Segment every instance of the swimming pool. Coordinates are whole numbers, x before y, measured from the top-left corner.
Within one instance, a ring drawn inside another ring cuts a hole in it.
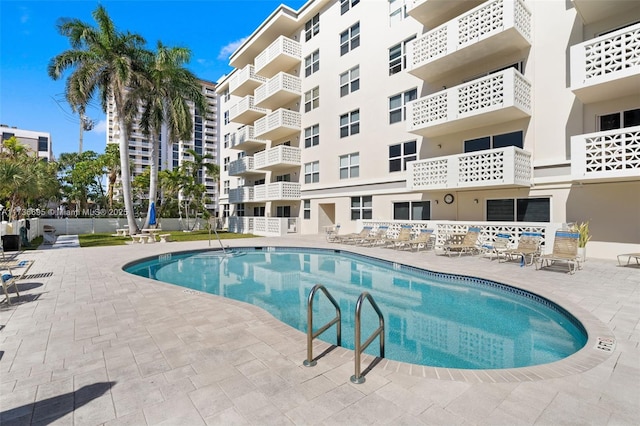
[[[218,251],[199,251],[167,254],[133,263],[124,267],[127,272],[195,290],[219,295],[259,306],[280,320],[306,333],[307,298],[314,284],[323,284],[338,302],[342,311],[342,346],[353,350],[355,302],[363,291],[370,292],[385,317],[386,358],[421,365],[468,369],[491,369],[514,368],[543,364],[559,360],[576,352],[585,345],[588,338],[584,328],[573,316],[557,305],[539,296],[495,282],[465,276],[437,273],[339,250],[299,248],[246,247],[234,249],[228,256]],[[320,327],[335,316],[335,309],[323,294],[318,293],[314,300],[314,325]],[[363,339],[378,327],[378,319],[373,309],[365,304],[362,313]],[[335,345],[335,329],[331,328],[318,338]],[[377,340],[364,352],[378,356]]]

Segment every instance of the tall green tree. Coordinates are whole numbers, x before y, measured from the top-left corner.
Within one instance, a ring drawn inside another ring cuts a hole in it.
[[[110,143],[106,147],[105,152],[99,156],[99,161],[101,161],[102,165],[106,170],[108,183],[107,194],[107,204],[109,209],[113,209],[114,205],[114,195],[115,187],[118,177],[120,174],[120,156],[119,145]]]
[[[168,47],[159,41],[155,53],[154,60],[148,63],[147,80],[131,93],[127,107],[131,110],[131,116],[137,111],[139,106],[143,107],[139,125],[151,141],[151,164],[149,186],[149,204],[145,221],[144,228],[149,226],[151,203],[156,203],[158,189],[159,151],[160,135],[164,123],[168,131],[168,140],[164,141],[168,149],[174,141],[191,139],[194,128],[190,102],[200,114],[206,114],[208,107],[206,99],[202,93],[202,88],[196,76],[183,66],[190,61],[191,53],[189,49],[182,47]]]
[[[98,92],[102,108],[106,114],[110,101],[113,101],[117,118],[117,124],[113,129],[119,140],[122,190],[129,228],[132,233],[138,230],[134,212],[131,188],[131,174],[129,164],[128,134],[131,127],[131,117],[126,115],[125,107],[129,92],[139,86],[145,75],[146,65],[153,55],[144,48],[145,41],[140,35],[118,31],[103,5],[99,5],[92,14],[97,26],[92,26],[77,19],[66,20],[58,25],[58,32],[69,39],[71,48],[54,57],[49,63],[48,70],[50,77],[57,80],[68,70],[72,71],[66,82],[65,95],[74,112],[84,110],[90,101]]]
[[[81,153],[63,153],[59,156],[58,161],[60,175],[63,185],[63,190],[69,201],[74,201],[76,206],[76,210],[86,211],[89,199],[99,203],[105,198],[102,182],[102,178],[106,171],[97,153],[93,151],[85,151]]]

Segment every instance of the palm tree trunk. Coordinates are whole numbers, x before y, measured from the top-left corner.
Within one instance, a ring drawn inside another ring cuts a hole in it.
[[[131,180],[129,162],[129,151],[128,136],[124,120],[122,114],[118,114],[118,124],[120,128],[119,137],[119,143],[121,167],[121,175],[122,189],[124,202],[130,234],[138,233],[139,229],[135,220],[135,215],[132,196],[131,185]]]
[[[152,203],[156,204],[157,198],[158,174],[159,153],[158,144],[159,144],[157,135],[153,135],[151,142],[151,161],[150,174],[149,197],[149,204],[144,226],[143,228],[148,228],[150,220],[150,215]]]

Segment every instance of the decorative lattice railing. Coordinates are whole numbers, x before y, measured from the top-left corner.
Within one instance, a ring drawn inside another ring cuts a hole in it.
[[[571,61],[572,87],[577,88],[640,73],[640,23],[571,47]]]
[[[265,144],[269,141],[255,138],[255,132],[253,126],[244,126],[235,132],[231,134],[230,139],[230,143],[229,148],[235,148],[241,146],[245,143],[249,141],[255,142],[257,144]]]
[[[257,104],[279,92],[286,92],[290,93],[292,98],[301,95],[302,86],[302,82],[300,78],[284,72],[280,72],[255,90],[254,95]]]
[[[301,61],[302,57],[302,49],[300,43],[284,36],[280,36],[269,46],[256,57],[254,61],[256,72],[260,72],[264,68],[272,62],[284,55],[297,61]]]
[[[254,65],[250,64],[243,68],[238,70],[233,74],[229,81],[229,92],[233,94],[244,85],[246,84],[251,87],[253,87],[259,84],[266,82],[266,78],[255,73],[255,69]]]
[[[267,110],[266,109],[255,106],[254,96],[246,96],[241,99],[234,105],[230,108],[229,112],[229,116],[231,120],[232,120],[241,114],[247,111],[254,111],[266,114]]]
[[[229,165],[229,176],[235,176],[255,170],[254,163],[254,157],[248,156],[232,161]]]
[[[428,190],[501,186],[531,186],[532,180],[532,172],[531,153],[513,146],[509,147],[420,160],[409,163],[407,182],[407,187],[412,190]]]
[[[255,154],[255,168],[260,169],[276,165],[284,164],[291,165],[300,165],[301,153],[300,148],[283,145],[278,146]]]
[[[281,127],[298,130],[301,130],[301,114],[297,112],[283,109],[279,109],[259,119],[254,122],[255,132],[257,136],[263,135],[266,133]]]
[[[275,182],[273,183],[258,185],[254,186],[254,202],[263,201],[286,200],[300,200],[300,190],[301,188],[300,183],[292,182]]]
[[[573,136],[571,140],[572,156],[572,177],[577,180],[592,179],[631,178],[640,179],[640,126],[582,135]]]
[[[240,187],[234,188],[229,190],[229,203],[233,204],[244,203],[248,202],[253,201],[255,197],[254,192],[254,187]]]
[[[283,236],[298,232],[298,218],[265,217],[259,216],[260,217],[244,216],[240,217],[234,216],[228,217],[228,226],[229,232],[242,233],[249,233],[261,236]]]

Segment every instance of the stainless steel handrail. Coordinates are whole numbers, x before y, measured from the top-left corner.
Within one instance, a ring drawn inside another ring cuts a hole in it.
[[[341,311],[338,303],[324,286],[320,284],[316,284],[309,293],[307,305],[308,306],[307,313],[307,358],[302,364],[308,367],[314,366],[318,363],[313,358],[313,350],[312,345],[313,339],[317,337],[333,325],[337,324],[336,328],[337,334],[337,346],[341,346]],[[313,301],[315,294],[318,290],[322,291],[336,308],[336,317],[315,332],[313,332]]]
[[[381,311],[371,295],[367,292],[363,292],[357,300],[355,315],[355,374],[349,379],[356,384],[360,384],[365,382],[365,378],[361,373],[361,354],[375,338],[379,336],[380,348],[380,357],[384,359],[385,353],[384,328],[384,318]],[[376,312],[379,318],[379,326],[366,341],[364,344],[361,344],[361,313],[362,305],[365,299],[369,300],[370,303]]]

